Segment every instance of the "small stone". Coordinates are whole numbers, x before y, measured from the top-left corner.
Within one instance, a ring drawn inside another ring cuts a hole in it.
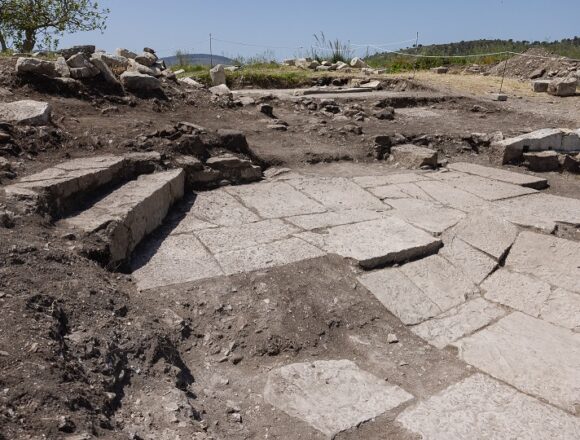
[[[239,354],[237,354],[231,357],[231,362],[235,365],[239,364],[244,358],[243,355]]]
[[[58,427],[59,431],[70,433],[74,432],[76,428],[76,426],[73,421],[72,421],[67,417],[62,415],[59,419]]]
[[[396,334],[390,333],[387,337],[387,342],[390,344],[394,344],[399,342],[399,340]]]
[[[269,117],[274,118],[273,109],[273,108],[271,105],[267,104],[260,104],[258,107],[259,112],[260,112],[268,116]]]

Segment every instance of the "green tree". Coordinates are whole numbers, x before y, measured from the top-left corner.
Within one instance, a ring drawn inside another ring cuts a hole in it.
[[[72,33],[80,31],[104,30],[107,16],[110,10],[101,8],[97,1],[89,0],[0,0],[0,43],[2,50],[6,50],[10,40],[18,51],[31,52],[38,43],[47,49],[55,46],[58,42],[57,37],[65,33]]]

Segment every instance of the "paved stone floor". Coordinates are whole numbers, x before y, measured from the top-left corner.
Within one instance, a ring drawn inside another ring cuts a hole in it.
[[[271,372],[263,397],[268,403],[330,437],[395,408],[398,413],[395,422],[422,439],[580,439],[580,243],[556,236],[562,226],[580,227],[580,200],[552,196],[532,188],[544,185],[541,179],[474,166],[457,166],[449,172],[408,172],[377,176],[325,177],[287,173],[254,185],[224,188],[199,194],[181,216],[177,214],[136,254],[133,276],[142,290],[239,273],[262,270],[332,253],[353,261],[361,284],[418,336],[438,349],[451,351],[472,368],[473,374],[433,396],[418,398],[393,384],[386,385],[350,361],[287,365]]]

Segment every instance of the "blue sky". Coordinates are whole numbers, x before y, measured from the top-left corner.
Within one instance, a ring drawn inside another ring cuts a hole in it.
[[[110,9],[108,27],[104,33],[90,32],[68,35],[61,39],[61,47],[77,44],[92,43],[105,50],[113,50],[118,46],[140,51],[145,46],[153,47],[162,56],[173,55],[179,49],[191,52],[209,52],[209,33],[214,34],[214,54],[251,56],[270,50],[278,59],[300,54],[300,47],[309,48],[314,42],[313,34],[322,31],[329,37],[357,44],[382,44],[410,40],[419,32],[420,43],[427,44],[486,38],[496,38],[520,40],[552,40],[580,35],[580,0],[385,0],[293,0],[287,1],[245,0],[100,0],[101,5]],[[394,49],[412,44],[406,43],[384,47]],[[230,42],[254,44],[258,46],[247,46]]]

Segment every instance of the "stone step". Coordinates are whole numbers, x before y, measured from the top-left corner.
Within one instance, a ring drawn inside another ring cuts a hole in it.
[[[160,226],[172,205],[184,196],[185,174],[181,168],[174,170],[141,176],[137,179],[127,183],[96,203],[88,209],[75,216],[61,221],[59,225],[81,231],[88,236],[96,235],[106,243],[107,262],[111,264],[117,264],[128,260],[132,252],[142,239]]]
[[[540,190],[548,187],[547,179],[525,174],[508,171],[500,169],[473,164],[460,162],[448,165],[448,168],[454,171],[470,174],[502,182],[521,186]]]
[[[5,194],[9,198],[24,202],[43,212],[47,212],[56,217],[62,216],[81,201],[85,202],[90,193],[104,187],[111,186],[145,172],[152,172],[155,167],[155,163],[160,161],[159,153],[138,153],[124,156],[105,155],[101,156],[75,159],[59,164],[35,174],[22,178],[19,182],[5,187]]]

